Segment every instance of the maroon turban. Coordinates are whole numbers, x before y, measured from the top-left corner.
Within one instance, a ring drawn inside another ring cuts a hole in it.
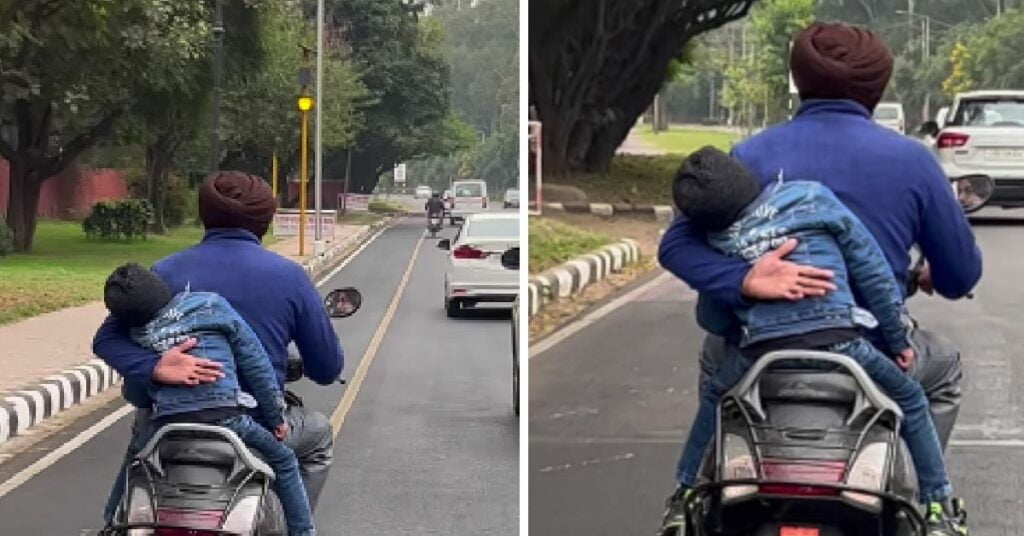
[[[269,185],[261,178],[236,171],[220,171],[209,176],[202,185],[199,192],[199,213],[205,229],[222,228],[235,228],[247,230],[260,237],[266,234],[276,209],[276,201]]]
[[[869,30],[844,24],[831,24],[815,23],[795,37],[791,54],[791,68],[801,99],[847,99],[855,101],[872,111],[880,101],[893,70],[893,58],[885,43]]]

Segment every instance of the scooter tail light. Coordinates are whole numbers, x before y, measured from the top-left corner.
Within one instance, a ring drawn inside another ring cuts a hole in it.
[[[744,479],[755,479],[757,475],[752,452],[748,443],[743,437],[733,434],[726,434],[724,438],[723,467],[723,480]],[[757,493],[757,485],[729,485],[722,488],[722,498],[723,502],[735,501]]]
[[[884,484],[885,470],[888,459],[888,446],[880,441],[868,445],[858,454],[851,468],[846,482],[848,486],[881,492]],[[879,497],[868,494],[849,491],[844,491],[842,495],[844,499],[863,507],[873,510],[880,510],[882,505]]]
[[[187,528],[163,527],[157,528],[154,536],[211,536],[219,534],[218,529],[224,513],[222,510],[206,510],[183,508],[158,507],[156,513],[157,523]]]

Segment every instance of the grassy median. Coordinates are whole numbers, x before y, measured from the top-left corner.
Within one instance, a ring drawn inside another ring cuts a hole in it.
[[[123,241],[109,241],[87,238],[78,222],[39,221],[37,228],[32,253],[11,255],[0,259],[0,325],[44,313],[102,299],[102,284],[116,266],[131,261],[149,266],[158,259],[198,242],[203,232],[199,227],[187,227],[170,230],[165,236],[150,236],[147,240]]]
[[[530,273],[539,273],[558,265],[579,255],[587,253],[612,242],[612,238],[602,234],[595,233],[547,218],[541,218],[531,217],[529,223],[529,267]]]
[[[740,137],[735,133],[707,128],[689,128],[675,126],[666,131],[655,133],[647,126],[640,126],[633,131],[634,135],[645,144],[656,148],[667,153],[679,155],[687,155],[705,146],[713,146],[725,151],[729,151],[731,147]]]

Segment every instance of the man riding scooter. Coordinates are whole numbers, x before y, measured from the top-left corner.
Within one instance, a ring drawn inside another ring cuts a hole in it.
[[[768,129],[735,146],[731,154],[750,169],[763,188],[782,173],[787,179],[822,182],[864,223],[882,249],[901,288],[907,288],[911,247],[918,245],[929,266],[917,278],[922,290],[954,299],[966,296],[982,276],[981,256],[968,223],[937,160],[924,145],[874,124],[870,114],[881,98],[894,66],[891,54],[883,42],[869,31],[839,24],[815,24],[795,36],[790,63],[802,103],[792,120]],[[722,255],[707,243],[707,232],[681,217],[665,232],[659,252],[659,263],[699,292],[701,307],[735,308],[755,300],[798,300],[810,296],[821,296],[835,289],[830,271],[786,261],[786,256],[800,245],[792,239],[752,263]],[[935,333],[918,327],[910,335],[915,358],[907,373],[924,387],[941,445],[947,444],[959,409],[962,372],[958,349]],[[701,356],[702,380],[717,370],[724,357],[735,351],[735,343],[720,336],[707,336]],[[937,523],[961,517],[962,512],[946,505],[946,510],[932,514]],[[670,500],[668,518],[681,513],[683,500]],[[866,336],[877,348],[882,345],[880,334],[873,330]],[[864,305],[863,295],[855,294],[858,303]]]
[[[428,221],[428,227],[433,237],[440,230],[444,215],[445,209],[445,203],[436,191],[432,196],[425,204],[425,209]]]

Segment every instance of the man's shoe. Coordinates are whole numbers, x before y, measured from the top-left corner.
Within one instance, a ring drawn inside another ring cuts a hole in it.
[[[927,505],[926,522],[928,536],[968,536],[969,532],[966,521],[967,516],[963,506],[963,499],[955,498],[937,502],[932,502]]]
[[[686,503],[692,489],[680,485],[666,501],[666,510],[661,527],[658,532],[658,536],[685,536],[684,534]]]

